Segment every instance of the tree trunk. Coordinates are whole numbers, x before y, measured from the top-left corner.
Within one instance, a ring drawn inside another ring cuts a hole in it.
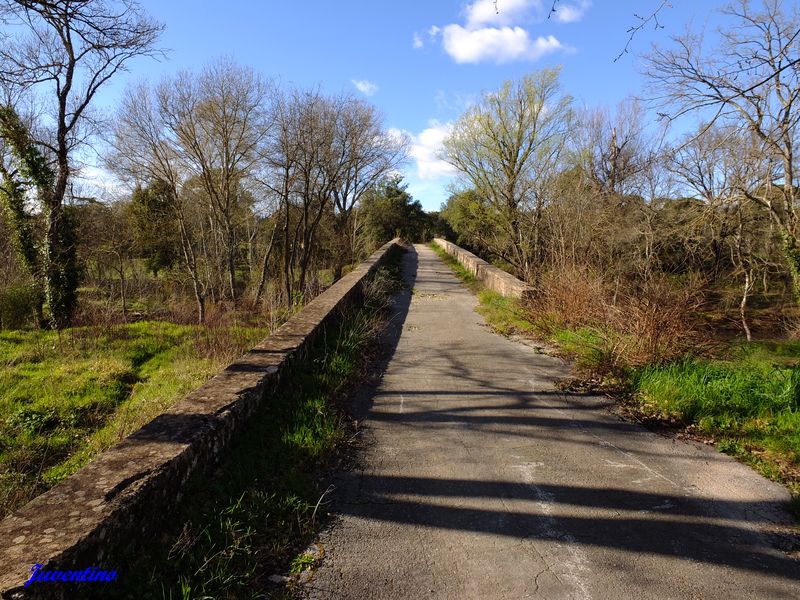
[[[343,213],[339,213],[336,217],[333,227],[334,231],[334,237],[338,246],[337,251],[335,254],[333,272],[333,282],[341,278],[344,266],[347,262],[349,251],[349,240],[347,240],[346,222],[342,220],[347,218]]]
[[[791,280],[793,295],[797,304],[800,304],[800,248],[797,239],[790,232],[785,232],[783,236],[783,250],[788,264]]]
[[[275,235],[278,228],[277,219],[273,228],[268,247],[264,255],[262,266],[261,273],[255,297],[255,303],[258,304],[261,299],[268,274],[268,263],[274,247]]]
[[[228,279],[228,283],[231,300],[235,303],[237,299],[236,272],[236,263],[235,232],[232,225],[229,221],[226,225],[226,246]]]
[[[742,325],[746,335],[746,338],[748,342],[752,341],[751,331],[746,318],[746,311],[748,299],[753,286],[753,277],[752,270],[745,270],[745,280],[743,288],[742,298],[740,304],[740,314]]]
[[[193,291],[197,305],[198,317],[198,323],[202,325],[205,321],[205,294],[202,287],[197,269],[197,262],[196,257],[182,213],[178,210],[177,216],[180,233],[185,266],[190,276],[192,283]]]
[[[120,287],[122,307],[123,320],[127,322],[127,307],[126,286],[124,270],[124,265],[121,260],[119,271],[120,277]]]

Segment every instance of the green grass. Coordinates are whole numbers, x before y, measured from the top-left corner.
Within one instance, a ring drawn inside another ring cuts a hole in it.
[[[513,298],[505,297],[498,293],[484,288],[477,293],[479,304],[478,311],[492,328],[504,335],[523,333],[530,333],[534,332],[534,326],[528,319],[524,308],[519,301]]]
[[[130,576],[121,576],[120,598],[251,598],[268,597],[266,590],[289,597],[292,590],[277,590],[266,579],[273,574],[298,573],[315,565],[318,559],[300,551],[314,534],[325,512],[325,492],[319,486],[320,474],[333,464],[353,432],[340,405],[362,373],[369,356],[368,348],[382,327],[388,293],[397,286],[397,278],[381,268],[370,285],[363,308],[347,312],[338,326],[330,327],[303,360],[291,365],[275,395],[253,415],[213,475],[198,473],[188,482],[183,501],[167,532],[135,557],[123,556],[118,559]]]
[[[266,335],[266,329],[233,327],[217,330],[162,322],[150,321],[118,326],[76,328],[62,332],[46,331],[0,331],[0,494],[0,514],[6,514],[83,466],[95,455],[130,434],[189,391],[203,383],[228,361]]]
[[[605,354],[604,350],[603,335],[597,329],[589,327],[583,327],[576,329],[553,329],[551,335],[551,340],[558,346],[560,350],[574,360],[578,366],[587,369],[594,369],[603,364]]]
[[[630,371],[630,384],[646,413],[694,425],[704,434],[714,437],[720,450],[749,462],[769,478],[788,482],[795,492],[800,492],[800,381],[800,343],[771,341],[732,346],[718,359],[689,359],[663,366],[652,366]]]

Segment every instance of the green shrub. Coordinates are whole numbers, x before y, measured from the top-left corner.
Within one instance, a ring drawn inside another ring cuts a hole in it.
[[[37,300],[37,296],[31,285],[15,284],[0,291],[0,329],[21,329],[29,326],[33,324]]]

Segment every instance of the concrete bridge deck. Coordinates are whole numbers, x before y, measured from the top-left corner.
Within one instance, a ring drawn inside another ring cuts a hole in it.
[[[786,541],[786,490],[713,449],[665,438],[611,415],[605,398],[564,394],[553,383],[569,373],[565,363],[491,332],[475,311],[476,300],[429,248],[419,245],[403,259],[410,290],[398,299],[394,352],[378,387],[366,401],[367,446],[355,468],[336,476],[332,526],[321,537],[326,559],[304,591],[312,598],[393,599],[446,598],[458,599],[537,598],[771,599],[800,597],[800,564],[780,548]]]

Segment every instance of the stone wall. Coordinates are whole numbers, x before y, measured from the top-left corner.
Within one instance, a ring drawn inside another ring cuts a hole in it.
[[[257,407],[268,401],[288,363],[303,356],[317,334],[340,314],[342,308],[359,300],[363,282],[400,245],[394,240],[385,245],[352,272],[342,278],[261,343],[138,431],[94,459],[85,467],[0,522],[0,594],[3,598],[42,597],[87,597],[72,583],[42,583],[23,588],[34,564],[41,564],[48,570],[71,571],[89,567],[118,568],[123,565],[105,565],[103,561],[114,549],[158,534],[159,526],[179,501],[183,485],[196,470],[213,464]],[[114,584],[82,584],[89,595],[97,588]]]
[[[434,238],[434,243],[458,260],[461,265],[475,276],[486,287],[503,295],[522,299],[532,293],[532,287],[508,273],[491,265],[470,252],[450,242],[440,238]]]

